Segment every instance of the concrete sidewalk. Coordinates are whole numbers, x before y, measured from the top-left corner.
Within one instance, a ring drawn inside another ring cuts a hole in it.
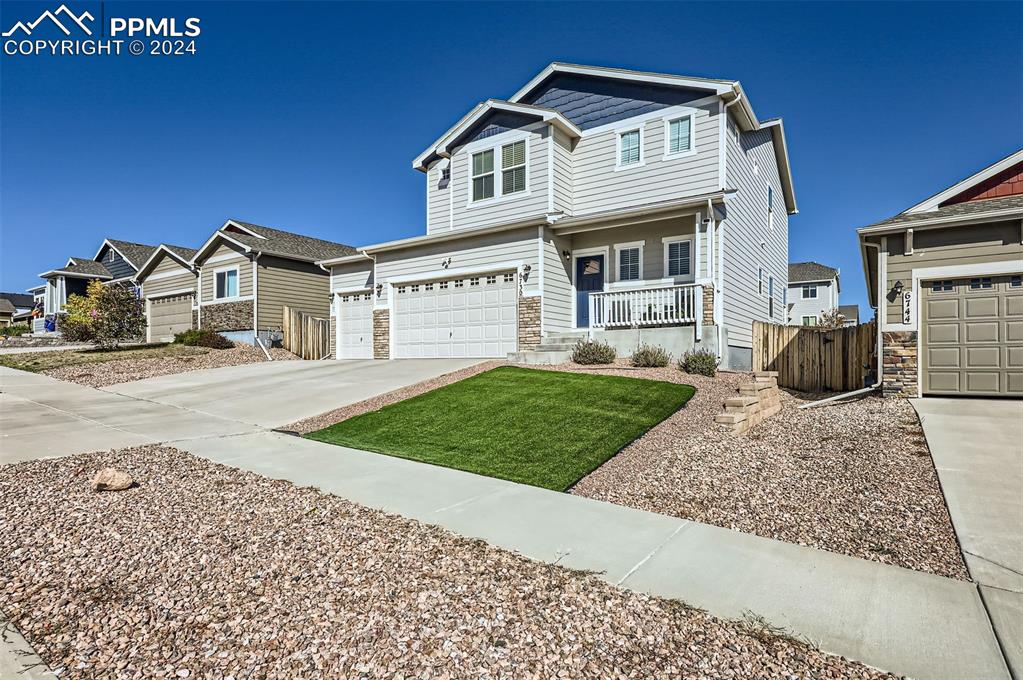
[[[177,447],[224,464],[318,488],[363,504],[440,526],[543,561],[596,572],[613,584],[663,597],[676,598],[705,609],[719,617],[740,618],[749,610],[826,650],[884,669],[918,678],[1009,678],[1008,672],[975,585],[597,501],[439,467],[268,432],[218,439],[195,439]]]
[[[1016,400],[926,398],[911,401],[919,414],[955,530],[971,575],[977,582],[1010,668],[1017,678],[1023,678],[1023,402]]]

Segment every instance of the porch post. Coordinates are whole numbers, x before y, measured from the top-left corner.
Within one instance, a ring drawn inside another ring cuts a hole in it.
[[[701,341],[702,337],[703,311],[703,302],[702,304],[703,288],[701,284],[694,287],[695,298],[695,309],[694,313],[695,317],[695,341]]]

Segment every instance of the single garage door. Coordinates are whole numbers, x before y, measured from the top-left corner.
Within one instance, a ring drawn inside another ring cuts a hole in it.
[[[395,358],[444,357],[503,357],[517,349],[517,308],[518,290],[515,272],[501,272],[487,275],[446,279],[394,286],[395,332]]]
[[[373,359],[373,325],[372,321],[373,297],[371,292],[367,291],[363,293],[345,294],[339,294],[339,309],[337,345],[339,359]]]
[[[924,394],[975,396],[1023,396],[1023,281],[1020,274],[962,279],[929,281],[922,284],[921,363],[923,390]]]
[[[149,299],[150,342],[168,342],[173,340],[175,334],[188,330],[192,328],[192,314],[193,294],[188,294]]]

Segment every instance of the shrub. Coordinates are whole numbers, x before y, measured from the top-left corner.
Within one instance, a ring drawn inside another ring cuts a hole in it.
[[[700,349],[686,352],[678,362],[678,367],[681,371],[692,374],[697,374],[712,377],[716,376],[717,358],[715,354],[705,349]]]
[[[65,337],[73,341],[94,341],[102,348],[115,348],[121,341],[138,339],[145,333],[146,321],[142,303],[138,298],[133,287],[118,285],[107,286],[97,281],[92,281],[88,284],[86,296],[72,295],[67,299],[66,315],[59,323],[59,328]]]
[[[5,327],[0,327],[0,335],[14,337],[29,333],[31,330],[28,324],[15,324]]]
[[[230,349],[235,346],[232,341],[220,334],[208,329],[192,329],[175,334],[174,342],[188,346],[197,346],[206,347],[214,349]]]
[[[586,365],[597,364],[609,364],[613,363],[616,357],[616,352],[614,348],[605,342],[598,342],[590,340],[580,340],[573,350],[572,357],[572,361],[578,364]]]
[[[670,361],[670,357],[666,350],[660,346],[641,344],[632,355],[631,362],[634,367],[666,367]]]

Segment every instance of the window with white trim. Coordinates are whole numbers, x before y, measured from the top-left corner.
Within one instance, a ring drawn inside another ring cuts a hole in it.
[[[238,268],[233,268],[215,272],[215,289],[214,293],[215,299],[220,299],[238,297],[239,293],[238,286]]]
[[[801,287],[801,295],[802,299],[816,299],[818,296],[818,290],[816,285],[810,284],[803,284]]]
[[[683,116],[667,121],[666,128],[666,155],[687,153],[692,150],[692,132],[693,118],[691,114]]]
[[[689,276],[691,273],[691,241],[687,240],[681,240],[679,241],[669,241],[665,243],[665,269],[667,277]]]
[[[802,326],[814,326],[818,325],[817,316],[813,315],[807,315],[802,317]]]
[[[494,171],[494,149],[487,150],[472,154],[472,179],[472,201],[478,201],[494,197],[495,184]]]
[[[769,317],[773,318],[774,314],[774,299],[773,295],[774,285],[774,281],[773,276],[769,276],[768,286],[769,306]]]
[[[501,146],[502,164],[502,195],[525,191],[526,187],[526,140],[519,141]]]
[[[763,270],[761,266],[758,270],[758,294],[763,294]]]
[[[641,164],[642,160],[642,134],[641,129],[634,129],[619,133],[618,140],[618,167],[624,167]]]
[[[640,265],[641,249],[637,246],[618,249],[619,270],[618,281],[630,281],[641,279]]]

